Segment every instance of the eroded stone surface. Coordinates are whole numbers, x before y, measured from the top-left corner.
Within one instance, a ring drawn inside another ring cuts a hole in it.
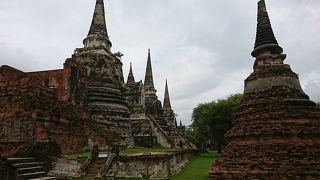
[[[282,49],[277,43],[273,35],[270,24],[264,24],[270,22],[267,15],[264,0],[260,0],[259,4],[257,40],[258,42],[252,55],[256,58],[254,66],[254,71],[245,81],[245,86],[244,95],[239,109],[233,124],[233,128],[227,132],[226,136],[230,142],[225,148],[223,154],[210,168],[209,173],[210,179],[320,179],[320,111],[304,92],[301,88],[298,77],[291,69],[289,65],[283,63],[286,56],[282,53]],[[267,37],[271,39],[264,39]]]
[[[35,80],[33,76],[29,76],[27,73],[19,79],[8,81],[0,81],[0,106],[2,107],[0,110],[0,119],[2,131],[0,133],[1,146],[7,144],[27,144],[39,142],[53,141],[58,144],[59,144],[62,152],[70,152],[78,149],[82,147],[86,144],[86,138],[84,135],[84,127],[74,129],[74,126],[88,122],[88,112],[78,107],[58,101],[57,89],[49,88],[41,81]],[[17,148],[9,149],[5,148],[1,150],[3,156],[9,155],[9,156],[21,150],[18,145]],[[64,144],[66,140],[70,143],[68,145]]]
[[[111,146],[129,147],[136,146],[152,147],[160,144],[166,147],[189,147],[185,142],[183,146],[177,146],[174,138],[184,139],[178,132],[173,137],[170,132],[177,132],[173,110],[164,112],[161,103],[157,98],[153,83],[150,54],[148,59],[145,84],[135,81],[132,73],[129,81],[125,85],[122,70],[122,61],[111,52],[112,45],[107,32],[103,0],[97,0],[92,22],[88,35],[83,42],[85,46],[76,49],[72,57],[66,60],[62,69],[26,73],[6,65],[0,66],[0,153],[4,156],[13,156],[36,143],[51,142],[58,144],[62,153],[78,151],[98,144],[100,149],[107,149]]]
[[[181,150],[179,151],[144,154],[138,154],[125,157],[117,157],[113,160],[110,168],[107,172],[106,177],[123,177],[127,178],[138,177],[145,177],[159,179],[168,179],[168,177],[177,173],[186,165],[189,160],[193,158],[196,153],[196,150]],[[49,174],[54,176],[63,177],[71,176],[75,177],[79,176],[81,164],[85,161],[85,158],[80,158],[72,159],[63,157],[59,157],[54,161],[54,165],[53,169]],[[91,175],[96,176],[99,171],[103,168],[103,164],[107,161],[107,158],[100,158],[94,162],[90,166],[86,173]]]

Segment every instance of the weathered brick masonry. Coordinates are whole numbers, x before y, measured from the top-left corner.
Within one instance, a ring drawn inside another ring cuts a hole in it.
[[[174,124],[175,118],[171,106],[164,111],[161,104],[157,97],[153,82],[150,53],[148,59],[145,84],[135,81],[132,73],[131,82],[124,84],[121,59],[111,52],[112,45],[107,32],[104,4],[103,0],[96,0],[92,21],[88,35],[83,41],[84,46],[75,50],[71,57],[66,60],[62,69],[34,72],[24,72],[6,65],[0,66],[0,156],[13,156],[26,152],[30,152],[30,148],[46,142],[57,145],[63,153],[78,151],[90,147],[94,144],[98,144],[100,149],[106,149],[112,146],[131,147],[135,145],[151,147],[159,144],[166,147],[192,147],[180,133]]]
[[[211,179],[320,179],[320,111],[303,91],[299,82],[298,75],[292,71],[289,65],[283,63],[286,56],[282,53],[282,49],[278,44],[274,36],[266,9],[264,0],[259,1],[257,37],[254,51],[252,52],[252,56],[256,58],[254,66],[254,71],[245,81],[245,87],[243,99],[232,128],[227,134],[229,142],[225,148],[223,154],[211,167],[209,173]]]
[[[0,134],[1,148],[2,155],[6,154],[11,155],[23,149],[18,148],[6,148],[14,144],[29,145],[33,143],[52,141],[58,144],[61,148],[62,153],[69,152],[77,150],[81,147],[85,146],[87,142],[84,131],[84,125],[89,119],[88,117],[89,113],[78,107],[58,101],[57,90],[56,88],[48,86],[43,83],[48,78],[45,76],[41,77],[41,73],[37,73],[37,76],[31,75],[10,68],[10,72],[6,66],[6,73],[2,74],[9,74],[13,77],[17,77],[17,79],[10,78],[10,81],[6,81],[4,77],[0,75],[0,108],[0,125],[1,129]]]

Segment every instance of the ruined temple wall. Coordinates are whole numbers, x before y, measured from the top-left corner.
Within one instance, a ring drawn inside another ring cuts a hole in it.
[[[165,153],[158,153],[147,155],[135,155],[127,157],[120,157],[111,163],[111,167],[107,173],[107,178],[108,176],[115,177],[148,177],[151,179],[166,179],[175,174],[180,172],[185,165],[193,158],[197,151],[191,150],[182,150],[180,151],[176,151]]]
[[[67,102],[70,98],[70,83],[71,69],[67,67],[66,65],[64,69],[62,69],[45,71],[31,72],[27,73],[27,76],[31,78],[34,81],[38,81],[36,82],[42,84],[51,88],[55,88],[57,91],[57,96],[59,101]]]
[[[137,155],[123,156],[116,157],[112,162],[110,167],[107,172],[106,176],[104,178],[112,177],[115,178],[137,178],[160,179],[168,179],[168,177],[180,172],[185,165],[196,155],[197,151],[193,150],[181,150],[179,151],[175,151],[164,153],[138,154]],[[53,169],[49,173],[50,175],[58,177],[77,177],[82,173],[80,169],[84,162],[85,162],[86,158],[72,158],[61,156],[56,159],[53,163]],[[97,161],[106,162],[108,158],[102,157]],[[97,165],[96,168],[100,168]]]
[[[35,138],[35,119],[33,115],[33,111],[25,109],[27,103],[24,102],[28,95],[35,94],[31,92],[37,88],[30,88],[28,78],[23,78],[17,81],[4,81],[4,78],[0,83],[0,146],[0,153],[3,156],[8,156],[13,155],[19,151],[23,148],[26,142],[32,142]],[[15,76],[11,76],[10,80]],[[38,93],[42,93],[39,90]],[[12,75],[13,73],[9,73]]]
[[[88,143],[87,145],[89,149],[92,149],[93,145],[98,145],[100,150],[106,150],[109,148],[110,144],[109,142],[115,141],[113,140],[117,138],[118,137],[114,137],[115,132],[108,129],[109,133],[103,134],[100,133],[94,129],[95,128],[89,125],[86,125],[85,127],[85,131],[88,138]]]
[[[87,140],[82,127],[89,119],[89,115],[83,110],[69,104],[61,103],[57,101],[57,96],[55,91],[44,86],[38,81],[33,81],[33,79],[29,77],[23,77],[18,80],[12,81],[0,81],[0,145],[0,154],[14,155],[22,144],[30,144],[40,142],[53,141],[59,145],[63,152],[68,152],[80,150],[82,147],[86,146]],[[6,147],[10,147],[10,151]],[[71,143],[64,143],[68,141]]]
[[[0,81],[0,115],[2,131],[1,132],[1,141],[12,142],[16,142],[30,140],[32,139],[32,134],[31,130],[35,128],[30,127],[31,125],[35,126],[31,123],[34,120],[33,111],[30,104],[37,105],[31,102],[36,99],[40,96],[42,98],[48,94],[35,86],[30,86],[31,83],[28,78],[23,78],[17,81]]]
[[[2,65],[0,68],[0,81],[8,81],[15,80],[21,77],[25,76],[25,73],[19,70],[14,68],[7,65]]]
[[[33,83],[43,86],[46,86],[56,90],[58,99],[60,101],[67,102],[70,98],[70,86],[71,68],[67,65],[65,65],[64,69],[50,70],[44,71],[28,72],[24,72],[9,66],[5,65],[4,65],[0,67],[0,81],[16,81],[22,78],[29,77]]]

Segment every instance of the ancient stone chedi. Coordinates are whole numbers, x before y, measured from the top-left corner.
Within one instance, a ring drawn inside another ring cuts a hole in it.
[[[148,50],[147,63],[145,75],[145,80],[143,85],[142,81],[136,82],[133,74],[132,65],[130,63],[130,68],[125,89],[126,87],[125,95],[129,104],[130,116],[130,121],[132,125],[132,134],[134,139],[134,143],[136,146],[151,147],[156,145],[160,145],[164,147],[187,148],[193,147],[193,145],[188,142],[184,136],[185,129],[182,128],[176,125],[176,119],[173,111],[171,107],[168,86],[166,81],[164,100],[163,107],[156,94],[157,90],[155,88],[153,78],[151,56],[150,50]]]
[[[209,171],[210,179],[230,179],[234,178],[245,179],[320,179],[320,111],[315,108],[315,103],[309,100],[309,98],[303,91],[299,82],[298,75],[292,71],[289,65],[283,63],[287,55],[282,54],[283,50],[278,44],[272,30],[266,7],[264,0],[260,0],[258,4],[258,21],[255,48],[251,54],[255,58],[254,71],[245,81],[245,85],[244,96],[239,110],[233,123],[233,127],[226,135],[229,141],[228,145],[225,148],[223,154],[211,167]]]
[[[128,105],[122,92],[124,81],[122,70],[122,62],[110,51],[112,44],[109,39],[106,26],[104,5],[103,0],[97,0],[91,25],[88,35],[83,42],[85,48],[77,48],[71,58],[66,60],[65,64],[73,68],[77,69],[77,71],[72,78],[79,80],[72,84],[73,102],[77,104],[85,106],[92,114],[91,118],[93,122],[92,127],[95,131],[106,136],[110,136],[110,132],[114,131],[118,132],[118,141],[119,145],[128,146],[133,146],[133,141],[129,119],[130,111],[129,113]]]
[[[123,147],[141,146],[146,147],[153,147],[159,145],[167,147],[191,147],[177,127],[172,122],[175,118],[172,110],[162,106],[156,95],[153,80],[150,50],[148,53],[148,57],[145,83],[135,82],[131,66],[127,84],[124,83],[122,68],[122,61],[111,52],[112,44],[108,36],[103,0],[96,0],[94,13],[88,35],[83,41],[84,47],[76,49],[72,56],[65,61],[63,69],[35,72],[23,72],[6,65],[0,66],[0,129],[4,130],[0,132],[0,155],[9,157],[14,156],[21,151],[26,151],[36,144],[50,142],[64,153],[68,153],[78,151],[96,144],[102,149],[114,146]]]

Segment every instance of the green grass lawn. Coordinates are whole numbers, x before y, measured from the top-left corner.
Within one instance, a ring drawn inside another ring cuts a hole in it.
[[[208,180],[208,172],[211,162],[219,157],[219,154],[216,152],[211,152],[208,154],[200,154],[197,156],[187,164],[187,166],[179,173],[169,178],[169,180]]]
[[[149,180],[146,178],[115,178],[115,180]]]
[[[166,152],[174,150],[174,149],[167,148],[161,147],[158,147],[154,148],[129,148],[125,150],[121,151],[120,152],[120,156],[126,156],[139,153],[154,152]]]
[[[77,177],[79,178],[73,177],[69,177],[68,180],[93,180],[96,178],[88,176],[84,176],[82,177]]]
[[[84,157],[89,157],[90,153],[90,151],[78,151],[80,152],[76,152],[68,154],[66,156],[74,158],[79,157],[79,158]]]
[[[174,149],[167,148],[161,147],[157,147],[155,148],[128,148],[124,150],[120,151],[120,156],[127,156],[138,153],[153,152],[166,152],[174,150]],[[72,154],[67,154],[68,157],[73,157],[73,158],[77,157],[81,158],[82,157],[89,157],[90,153],[90,151],[79,151],[81,152],[70,153]]]

